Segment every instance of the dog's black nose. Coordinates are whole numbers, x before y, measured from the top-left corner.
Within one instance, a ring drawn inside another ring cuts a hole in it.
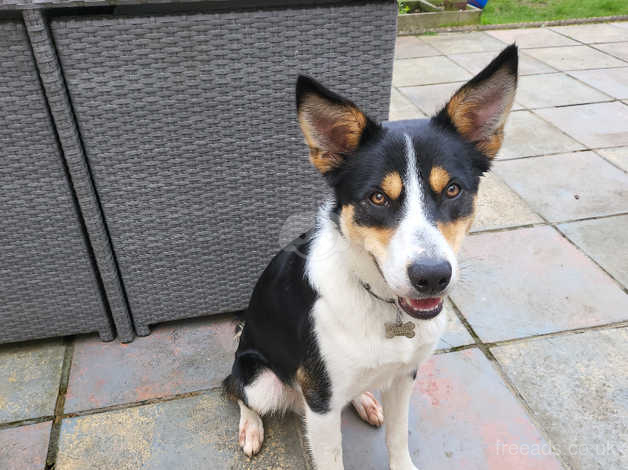
[[[416,261],[408,267],[408,276],[413,286],[421,293],[427,295],[433,295],[438,294],[444,290],[449,284],[452,274],[452,266],[447,260],[437,259],[421,259]]]

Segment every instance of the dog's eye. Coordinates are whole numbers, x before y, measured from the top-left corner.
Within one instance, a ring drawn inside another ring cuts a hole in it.
[[[384,206],[388,204],[388,199],[385,194],[380,191],[375,191],[377,192],[372,193],[369,199],[374,204],[378,206]]]
[[[456,183],[452,183],[447,186],[446,191],[446,195],[449,199],[454,198],[460,194],[461,190],[460,186]]]

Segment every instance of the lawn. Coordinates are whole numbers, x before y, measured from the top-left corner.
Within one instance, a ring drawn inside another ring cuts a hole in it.
[[[489,0],[482,15],[482,24],[497,24],[581,18],[623,15],[628,15],[628,0]]]

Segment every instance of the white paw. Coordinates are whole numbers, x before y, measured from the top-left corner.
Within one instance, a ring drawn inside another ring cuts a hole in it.
[[[264,438],[264,431],[262,419],[256,413],[249,410],[249,413],[241,413],[239,427],[239,445],[247,456],[251,457],[260,452]]]
[[[365,392],[352,401],[353,406],[361,418],[363,420],[372,426],[379,427],[383,424],[384,420],[383,409],[372,393],[369,392]]]

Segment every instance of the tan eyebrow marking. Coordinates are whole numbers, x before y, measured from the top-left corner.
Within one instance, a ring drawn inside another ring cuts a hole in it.
[[[448,172],[443,168],[439,166],[434,166],[431,170],[429,178],[429,183],[432,189],[436,193],[441,193],[451,178]]]
[[[398,199],[402,191],[403,187],[402,179],[398,172],[394,171],[395,172],[388,173],[384,178],[381,183],[381,187],[388,196],[389,197],[394,200]]]

